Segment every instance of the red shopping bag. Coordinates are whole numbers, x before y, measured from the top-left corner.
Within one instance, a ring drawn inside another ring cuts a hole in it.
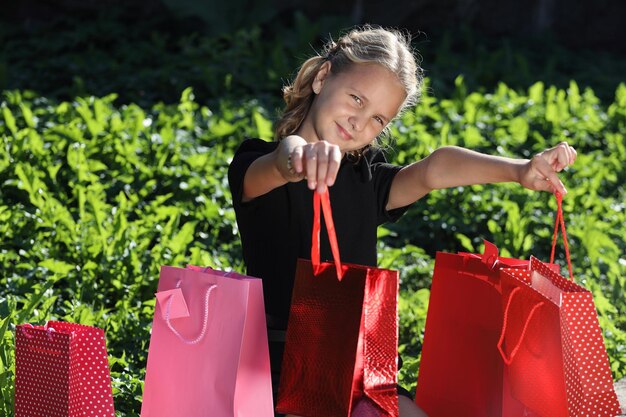
[[[142,417],[200,416],[223,417],[274,417],[266,323],[261,279],[194,266],[183,268],[162,266],[160,275],[147,364],[141,413]]]
[[[464,253],[455,254],[439,252],[436,256],[430,295],[416,394],[416,403],[431,417],[495,417],[524,415],[524,405],[511,398],[507,391],[508,381],[497,346],[502,326],[502,308],[499,269],[503,267],[522,269],[528,267],[528,261],[499,257],[497,247],[486,240],[484,255]]]
[[[608,359],[592,295],[588,290],[547,267],[535,258],[531,258],[530,269],[522,271],[501,269],[504,316],[502,333],[498,346],[509,372],[512,395],[541,417],[613,417],[621,413],[613,383]],[[557,231],[560,224],[563,235],[570,276],[573,280],[572,268],[561,206],[561,196],[557,194],[558,210],[551,259],[553,263]]]
[[[398,272],[351,264],[341,264],[327,191],[323,194],[314,193],[314,219],[311,261],[298,260],[279,386],[277,412],[307,417],[347,417],[360,401],[359,409],[371,411],[372,407],[382,416],[398,416],[397,379],[397,310]],[[320,263],[319,243],[321,203],[335,263]]]
[[[96,416],[111,417],[115,416],[104,330],[78,324],[50,321],[44,326],[34,326],[26,324],[16,326],[15,381],[15,417],[61,417]]]

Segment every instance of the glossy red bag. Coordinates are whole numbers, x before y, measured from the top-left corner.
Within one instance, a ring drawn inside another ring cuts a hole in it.
[[[524,271],[501,269],[504,316],[502,333],[498,345],[510,376],[512,395],[540,417],[613,417],[621,413],[613,382],[609,363],[591,292],[573,281],[573,275],[562,212],[560,196],[557,196],[558,212],[551,258],[552,264],[556,239],[556,228],[560,224],[563,235],[570,276],[568,280],[535,258],[531,258],[530,268]]]
[[[438,252],[436,256],[430,295],[416,394],[416,403],[431,417],[495,417],[523,415],[525,407],[509,395],[508,380],[497,346],[502,327],[502,308],[499,269],[503,267],[522,269],[527,268],[529,261],[499,257],[497,247],[485,240],[485,252],[481,255],[462,253],[457,254]]]
[[[300,259],[298,263],[286,338],[276,410],[281,413],[298,415],[304,417],[348,417],[359,402],[368,402],[364,409],[376,408],[380,416],[398,417],[397,376],[397,342],[398,338],[397,315],[398,272],[366,266],[341,263],[332,218],[328,193],[314,195],[314,219],[311,261]],[[320,203],[323,209],[326,226],[333,251],[334,263],[321,263],[319,253]]]

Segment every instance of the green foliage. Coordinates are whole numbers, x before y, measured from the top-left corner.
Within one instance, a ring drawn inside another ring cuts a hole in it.
[[[156,102],[174,103],[184,88],[192,86],[199,102],[214,105],[220,100],[253,97],[271,108],[281,106],[280,86],[308,56],[321,48],[322,43],[353,24],[349,16],[324,16],[311,19],[302,13],[265,7],[259,11],[260,3],[247,3],[186,0],[182,2],[164,0],[161,8],[152,3],[137,11],[137,5],[119,3],[112,7],[99,9],[97,13],[58,11],[45,19],[37,19],[29,24],[11,20],[0,14],[0,90],[28,89],[48,98],[71,101],[77,96],[104,96],[115,92],[122,103],[135,103],[148,108]],[[493,91],[501,81],[516,90],[525,89],[539,80],[566,90],[570,80],[575,79],[582,89],[589,87],[607,103],[626,72],[626,60],[621,56],[590,50],[568,50],[544,35],[540,39],[496,37],[485,37],[464,27],[453,29],[447,28],[441,33],[416,33],[414,44],[423,59],[422,65],[431,80],[430,88],[438,97],[451,97],[455,92],[455,78],[462,76],[468,89],[484,93]],[[230,9],[232,13],[220,13],[219,8]]]
[[[218,114],[195,103],[192,90],[186,89],[177,105],[158,105],[145,110],[133,104],[114,106],[115,96],[83,98],[57,104],[20,91],[6,92],[1,103],[0,136],[0,220],[0,263],[2,270],[1,326],[2,392],[6,414],[10,415],[12,397],[13,353],[12,331],[16,323],[42,323],[50,319],[67,320],[106,329],[118,411],[132,416],[138,410],[154,303],[153,297],[160,265],[184,265],[188,263],[242,269],[239,242],[227,184],[226,169],[235,148],[244,136],[266,135],[268,131],[266,111],[255,103],[224,106]]]
[[[400,294],[398,306],[400,322],[399,323],[399,353],[403,359],[403,363],[399,373],[399,383],[409,391],[414,392],[417,381],[416,377],[418,373],[424,336],[424,331],[428,308],[428,304],[430,293],[429,286],[415,291],[402,290]]]
[[[0,133],[0,215],[2,287],[7,289],[0,298],[0,378],[5,416],[12,414],[13,334],[15,324],[59,319],[98,326],[106,330],[116,405],[119,415],[138,415],[159,266],[198,264],[243,271],[238,235],[226,180],[226,168],[236,146],[246,136],[271,136],[271,126],[266,109],[255,102],[223,102],[217,112],[196,103],[192,89],[185,89],[176,105],[159,104],[145,109],[133,104],[115,105],[116,96],[77,98],[72,102],[57,103],[24,91],[7,91],[1,104]],[[565,138],[579,150],[579,161],[561,176],[569,189],[564,205],[576,280],[593,292],[615,378],[626,376],[626,330],[624,290],[626,286],[624,181],[626,86],[618,87],[615,101],[604,109],[589,89],[580,94],[574,81],[566,91],[536,83],[525,93],[518,93],[501,84],[492,94],[468,93],[460,78],[453,98],[438,100],[431,96],[394,123],[396,146],[388,158],[402,164],[423,157],[441,145],[462,145],[490,153],[527,156]],[[531,254],[549,259],[555,203],[547,194],[533,193],[511,183],[494,186],[461,187],[432,193],[413,206],[399,222],[380,229],[380,266],[399,270],[402,278],[400,304],[400,350],[405,362],[399,378],[408,388],[415,388],[435,250],[480,251],[483,237],[499,245],[503,255],[526,258]],[[561,249],[557,261],[564,263]]]
[[[302,57],[312,52],[312,45],[319,48],[320,40],[348,24],[345,19],[330,17],[311,21],[300,13],[289,14],[289,18],[266,27],[261,26],[261,13],[251,13],[250,6],[239,7],[239,13],[256,23],[240,25],[233,14],[216,13],[206,2],[188,1],[171,6],[185,15],[188,7],[200,7],[208,18],[221,24],[198,24],[188,19],[176,19],[171,14],[161,13],[147,14],[138,20],[133,10],[126,10],[121,3],[107,13],[82,18],[58,17],[43,24],[28,26],[28,31],[13,22],[3,22],[0,16],[0,28],[7,28],[6,34],[0,33],[0,90],[27,89],[51,99],[72,101],[76,96],[104,96],[115,93],[120,103],[134,103],[148,108],[158,102],[175,103],[183,89],[192,86],[199,102],[217,106],[220,101],[253,97],[272,109],[281,105],[280,88],[283,82],[300,63]],[[212,2],[226,8],[238,7],[237,2]],[[11,59],[2,61],[3,54]]]
[[[626,61],[621,56],[584,48],[569,49],[562,46],[546,33],[534,37],[524,36],[513,37],[486,35],[462,25],[454,30],[443,28],[441,32],[422,34],[416,40],[417,47],[424,57],[424,66],[429,76],[433,78],[432,89],[437,95],[449,97],[454,89],[454,79],[461,74],[470,90],[485,93],[496,88],[497,84],[502,82],[517,90],[526,88],[539,80],[562,89],[567,89],[571,79],[575,79],[582,89],[589,87],[603,100],[610,101],[617,85],[625,80],[623,75],[626,71]]]
[[[576,281],[590,289],[596,301],[614,376],[618,378],[626,375],[626,323],[625,319],[626,251],[624,168],[626,124],[624,118],[626,87],[623,83],[616,89],[614,102],[604,108],[591,89],[581,91],[573,80],[565,90],[537,82],[525,92],[517,92],[502,84],[493,92],[484,94],[473,92],[468,94],[463,80],[459,77],[454,97],[438,100],[431,96],[424,97],[423,102],[396,122],[393,128],[396,144],[390,158],[401,164],[425,157],[434,149],[447,145],[465,146],[488,153],[514,157],[528,157],[565,139],[578,150],[577,163],[560,175],[569,191],[564,201],[565,216]],[[556,203],[548,193],[531,192],[511,183],[485,186],[461,187],[433,192],[415,204],[399,222],[388,226],[380,235],[385,244],[397,249],[387,249],[384,253],[398,263],[394,267],[406,270],[401,258],[392,256],[414,246],[422,248],[431,257],[437,250],[482,252],[482,238],[495,243],[501,250],[501,255],[528,259],[531,254],[549,261]],[[424,306],[417,300],[415,304],[401,303],[401,316],[418,317]],[[400,331],[401,345],[408,349],[421,341],[418,335]],[[565,266],[563,246],[559,239],[557,262]],[[423,279],[417,288],[429,288]]]
[[[164,4],[179,17],[191,17],[198,18],[202,20],[206,29],[213,35],[217,35],[225,33],[230,33],[248,26],[257,24],[266,23],[280,11],[277,7],[268,7],[268,4],[262,2],[232,1],[227,2],[212,0],[207,1],[193,0],[163,0]]]
[[[0,98],[0,333],[0,414],[13,415],[14,341],[15,324],[59,319],[105,328],[116,408],[119,416],[138,416],[159,266],[192,263],[242,271],[241,249],[225,173],[234,150],[246,135],[269,139],[280,86],[319,38],[333,31],[329,22],[310,22],[296,15],[293,26],[277,26],[271,33],[258,27],[213,37],[156,29],[152,21],[129,27],[105,20],[56,33],[54,26],[26,36],[9,31],[0,54],[0,86],[9,85]],[[609,99],[577,81],[554,79],[566,57],[551,57],[544,72],[534,70],[535,63],[509,44],[491,55],[479,46],[476,57],[457,55],[458,38],[447,38],[435,48],[431,73],[422,102],[392,123],[395,144],[388,156],[394,163],[405,164],[424,157],[442,145],[458,145],[493,154],[526,158],[565,139],[579,150],[578,162],[560,176],[570,191],[563,202],[576,281],[593,291],[614,378],[626,376],[626,243],[625,235],[626,85],[620,84]],[[454,188],[433,192],[415,204],[399,222],[379,229],[379,266],[400,270],[400,349],[404,362],[399,381],[412,390],[416,385],[435,251],[481,251],[483,237],[499,245],[502,255],[549,260],[555,204],[549,194],[526,191],[514,184]],[[518,69],[517,89],[498,81]],[[564,266],[562,243],[558,243],[557,261]],[[461,77],[457,68],[468,68]]]

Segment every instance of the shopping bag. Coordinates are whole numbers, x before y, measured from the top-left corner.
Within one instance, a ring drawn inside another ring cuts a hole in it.
[[[615,392],[609,363],[592,295],[587,289],[564,277],[535,258],[531,257],[530,268],[524,271],[501,269],[504,316],[502,332],[498,346],[509,373],[512,395],[540,417],[613,417],[621,413],[620,406]],[[563,237],[570,278],[574,279],[561,206],[561,196],[557,195],[558,210],[550,262],[553,262],[557,231],[560,224]]]
[[[513,270],[527,268],[528,261],[499,257],[497,247],[486,240],[483,255],[464,253],[448,253],[440,252],[436,254],[416,391],[416,403],[431,417],[495,417],[524,415],[524,406],[516,400],[511,398],[507,390],[508,380],[497,346],[502,326],[502,308],[499,269],[507,266]]]
[[[71,323],[48,321],[45,326],[36,326],[25,324],[16,326],[15,375],[15,417],[63,417],[94,416],[115,417],[108,360],[104,331],[98,328]]]
[[[183,268],[163,266],[160,272],[156,305],[147,362],[141,417],[187,416],[192,417],[274,417],[267,336],[261,280],[243,275],[196,267]]]
[[[328,196],[327,192],[322,194],[314,193],[314,215],[311,260],[298,260],[279,386],[277,412],[307,417],[348,417],[359,402],[366,402],[360,409],[375,407],[380,416],[398,416],[397,379],[397,312],[398,272],[353,264],[341,264]],[[320,217],[320,205],[322,205],[326,227],[333,252],[334,263],[321,263],[319,251]]]

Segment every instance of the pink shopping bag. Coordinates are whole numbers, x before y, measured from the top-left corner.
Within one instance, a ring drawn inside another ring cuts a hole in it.
[[[98,328],[71,323],[49,321],[45,326],[33,326],[29,324],[17,325],[16,330],[15,417],[70,417],[89,416],[114,417],[114,410],[108,361],[104,331]]]
[[[273,417],[273,409],[269,357],[261,279],[204,268],[193,267],[183,268],[163,266],[161,270],[147,364],[141,416],[146,417],[186,416],[191,417]]]

